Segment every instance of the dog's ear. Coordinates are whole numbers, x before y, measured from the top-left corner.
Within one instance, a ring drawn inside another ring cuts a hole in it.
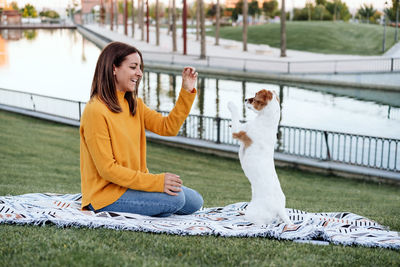
[[[259,95],[264,103],[266,103],[273,99],[273,93],[271,91],[264,89],[263,89],[256,94]]]

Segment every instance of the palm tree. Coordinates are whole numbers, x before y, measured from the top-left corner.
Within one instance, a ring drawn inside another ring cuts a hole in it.
[[[217,0],[216,13],[216,22],[215,39],[215,45],[219,45],[219,37],[220,21],[220,0]]]
[[[376,12],[376,8],[375,10],[372,4],[369,6],[366,4],[364,4],[357,12],[360,17],[361,15],[361,18],[366,18],[367,20],[368,25],[369,23],[371,15],[372,17]]]
[[[285,0],[282,0],[281,3],[281,23],[280,21],[281,27],[281,57],[286,57],[286,17],[285,4]]]
[[[140,20],[141,36],[141,40],[144,41],[144,33],[145,29],[144,24],[144,0],[140,0]]]
[[[131,16],[132,22],[132,38],[134,37],[135,27],[135,23],[134,8],[134,0],[131,1],[132,5],[132,12]]]
[[[248,13],[248,0],[244,0],[243,3],[243,30],[242,34],[243,42],[243,51],[247,51],[247,35]]]
[[[155,12],[156,26],[156,45],[159,46],[160,44],[160,40],[159,42],[160,36],[159,19],[159,0],[156,0]]]
[[[199,39],[200,25],[200,1],[202,0],[197,0],[196,7],[196,41],[200,40]]]
[[[124,34],[127,35],[128,29],[127,23],[128,19],[128,1],[126,0],[124,0]]]
[[[110,9],[110,30],[113,31],[114,15],[114,7],[113,0],[111,0]]]
[[[175,0],[172,0],[172,38],[173,52],[176,52],[177,50],[176,27],[176,7]]]
[[[201,59],[205,59],[206,57],[206,45],[205,26],[205,19],[204,4],[203,0],[200,0],[200,9],[199,7],[200,13],[200,19],[201,37],[201,46],[200,57]]]

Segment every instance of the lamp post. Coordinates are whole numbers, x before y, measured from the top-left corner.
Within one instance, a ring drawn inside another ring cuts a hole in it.
[[[385,51],[385,47],[386,37],[386,15],[387,1],[385,1],[384,8],[384,20],[383,18],[384,28],[383,38],[382,53],[386,52]]]

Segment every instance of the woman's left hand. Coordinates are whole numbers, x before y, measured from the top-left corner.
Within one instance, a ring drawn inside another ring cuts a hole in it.
[[[192,92],[193,88],[195,88],[195,86],[197,79],[198,74],[195,69],[196,68],[190,67],[185,67],[182,72],[182,88],[189,92]]]

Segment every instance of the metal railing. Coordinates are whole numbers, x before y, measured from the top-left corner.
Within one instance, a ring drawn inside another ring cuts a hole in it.
[[[282,153],[324,161],[330,161],[396,172],[400,172],[400,139],[394,139],[371,136],[358,135],[345,133],[295,127],[280,125],[278,129],[278,138],[275,150]],[[4,89],[0,89],[0,104],[11,106],[68,119],[79,121],[86,103],[78,101],[68,100],[36,94]],[[231,128],[229,126],[231,120],[222,118],[197,115],[189,115],[184,124],[181,128],[178,135],[189,138],[199,139],[212,142],[219,144],[234,145],[238,145],[238,141],[232,138]],[[161,111],[162,115],[167,115],[168,112]]]

